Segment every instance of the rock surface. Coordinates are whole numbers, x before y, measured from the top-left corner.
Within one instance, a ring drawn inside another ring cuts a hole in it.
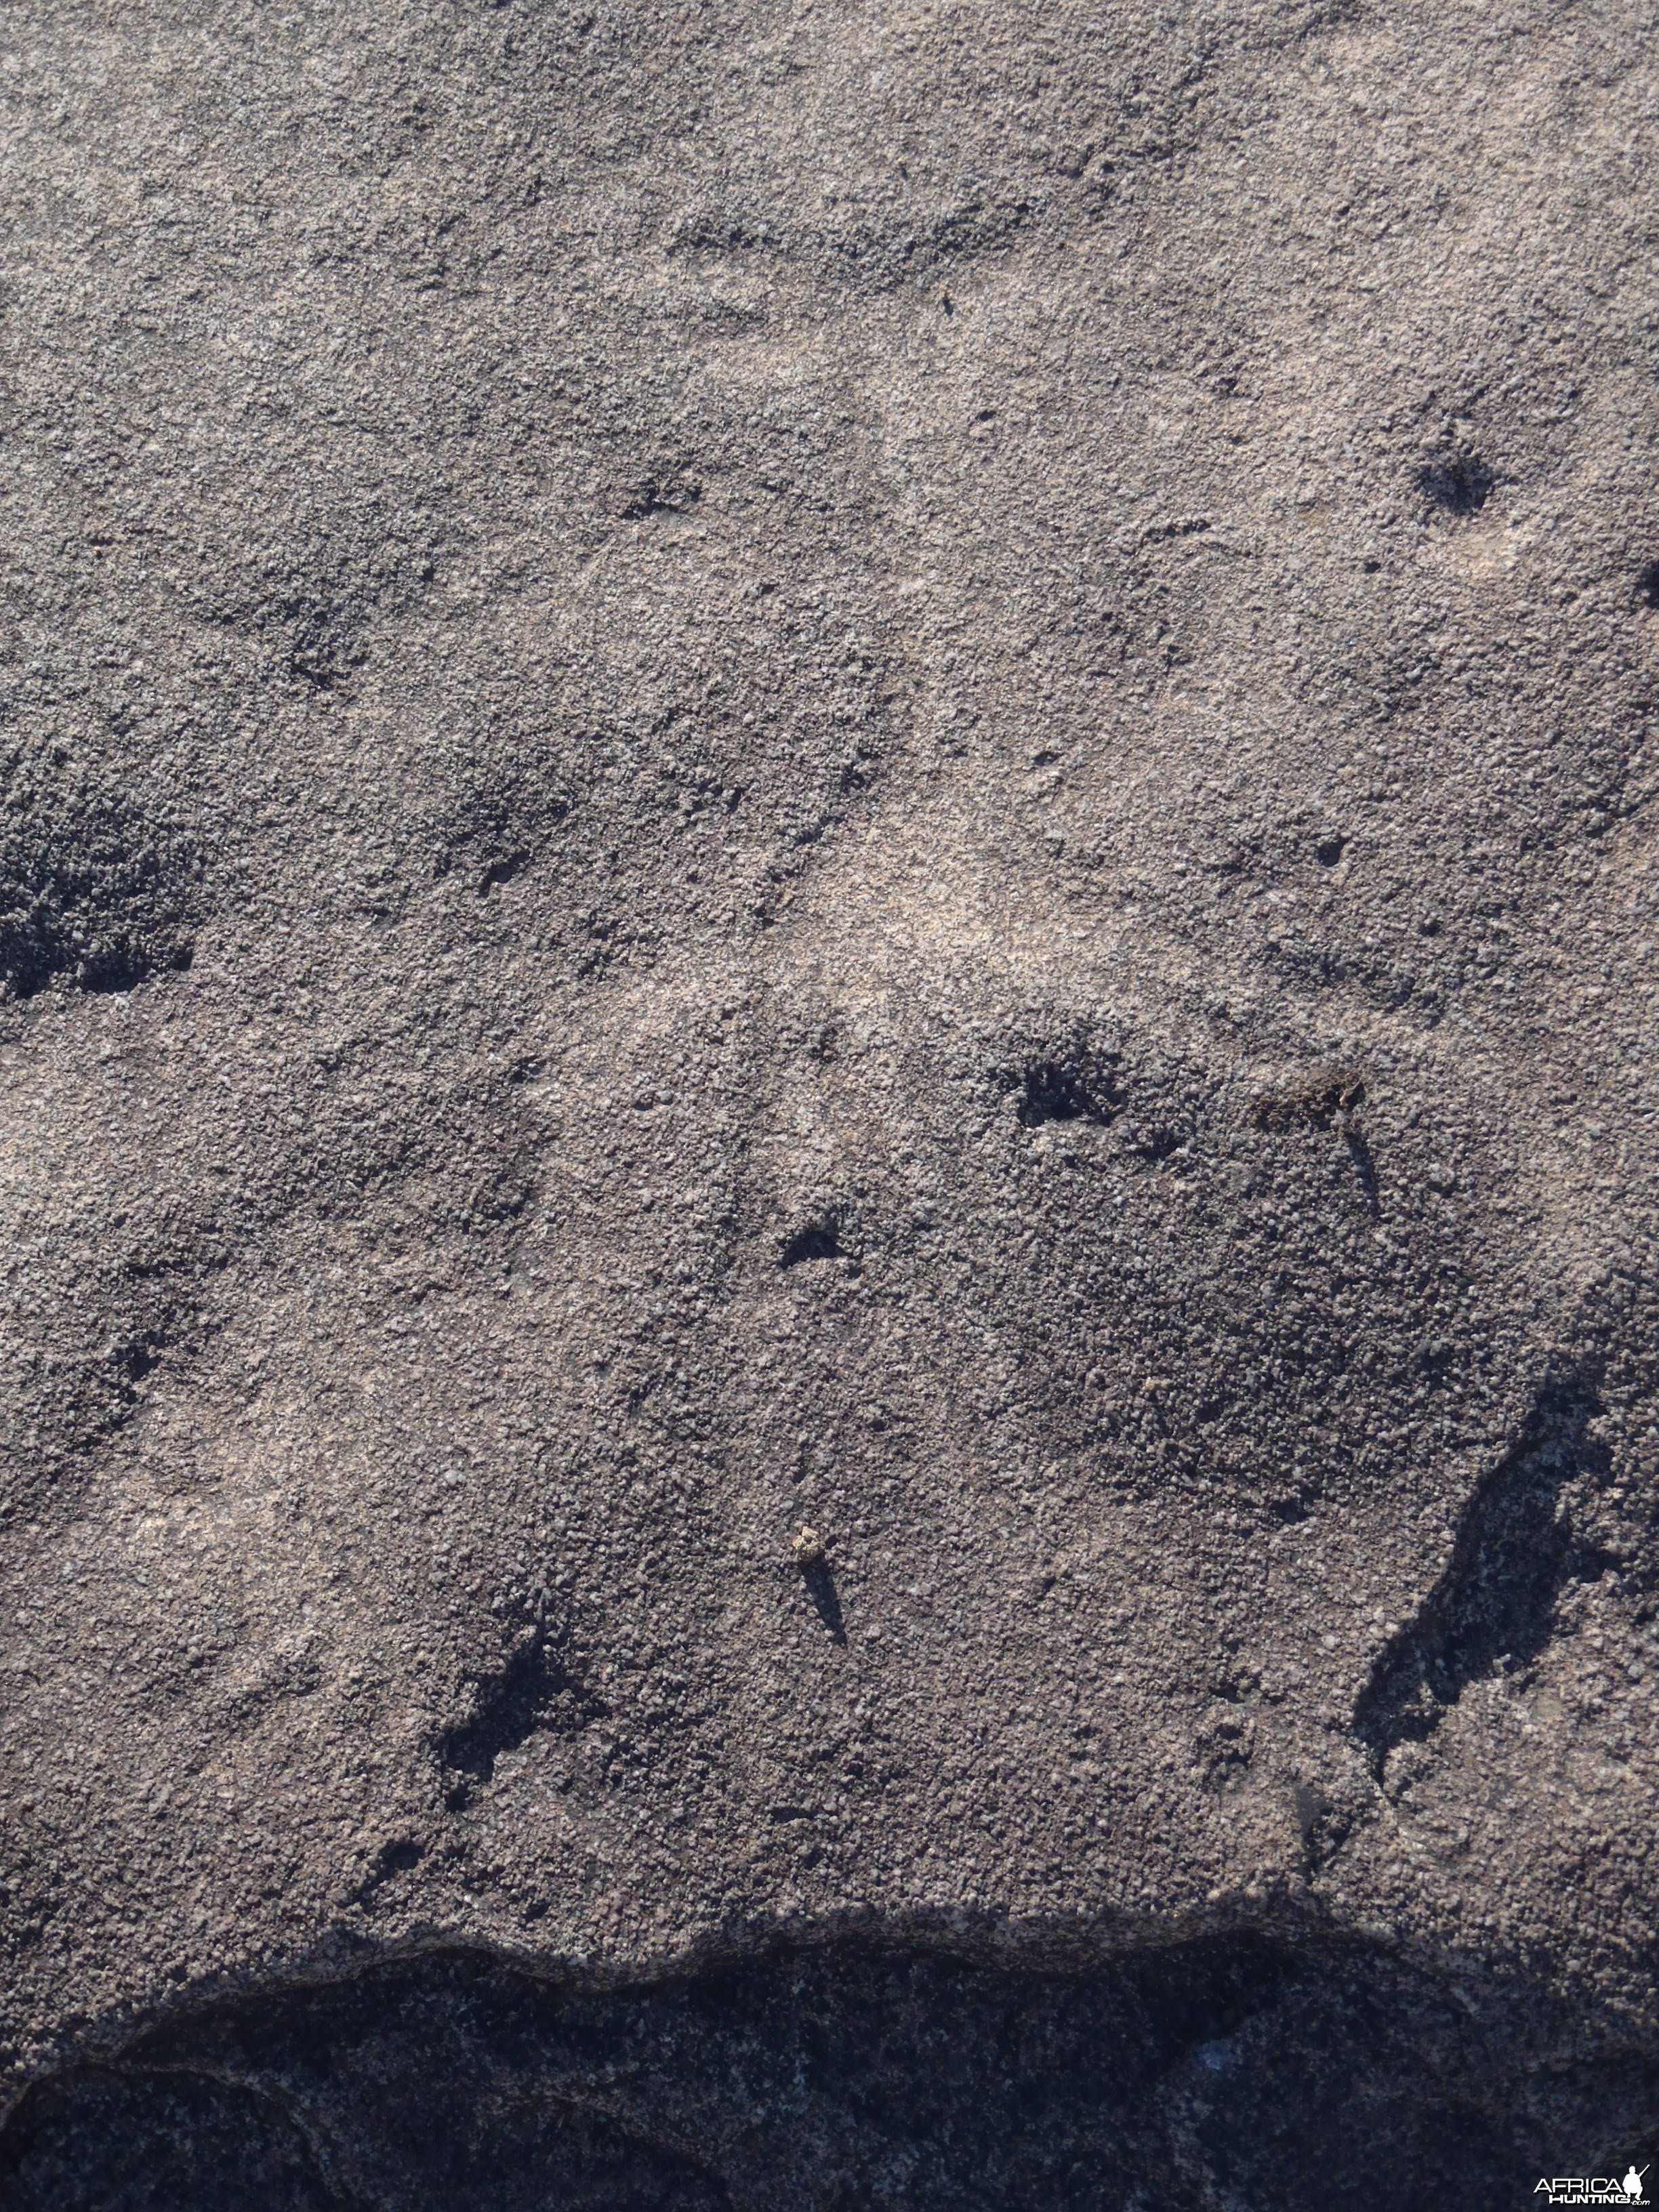
[[[0,1555],[0,2179],[20,2206],[1384,2206],[1519,2202],[1541,2172],[1622,2171],[1659,2139],[1655,1928],[1654,750],[1659,702],[1656,81],[1651,21],[1633,6],[694,7],[18,0],[0,75],[3,350],[0,1096],[6,1309]]]

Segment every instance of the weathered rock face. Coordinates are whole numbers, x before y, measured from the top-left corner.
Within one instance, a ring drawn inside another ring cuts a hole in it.
[[[224,2211],[386,2204],[495,2210],[501,2203],[707,2211],[741,2204],[1095,2207],[1136,2203],[1320,2204],[1366,2212],[1379,2203],[1495,2203],[1494,2178],[1551,2164],[1552,2146],[1651,2111],[1651,2063],[1629,2049],[1586,2057],[1521,1984],[1430,1977],[1365,1945],[1288,1942],[1237,1932],[1050,1972],[980,1940],[973,1963],[909,1939],[755,1955],[696,1978],[607,1993],[554,1987],[521,1970],[462,1953],[382,1966],[334,1986],[241,1998],[140,2036],[117,2063],[52,2075],[26,2096],[0,2141],[0,2174],[18,2202],[58,2207],[173,2203]]]
[[[1659,2130],[1655,1926],[1652,748],[1659,675],[1651,38],[1634,9],[749,10],[52,5],[15,8],[4,73],[5,567],[0,957],[6,1289],[0,1741],[0,2171],[19,2203],[197,2204],[1387,2204],[1510,2200],[1545,2171],[1620,2170]]]

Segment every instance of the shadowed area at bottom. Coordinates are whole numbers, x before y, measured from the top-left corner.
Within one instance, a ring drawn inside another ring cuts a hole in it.
[[[1363,1945],[1238,1931],[1076,1963],[1012,1963],[917,1936],[774,1948],[704,1972],[629,1990],[566,1990],[474,1952],[439,1954],[371,1969],[343,1983],[240,1998],[148,2033],[115,2060],[36,2084],[0,2136],[0,2201],[20,2212],[124,2212],[186,2203],[197,2212],[495,2212],[504,2205],[599,2212],[854,2212],[895,2203],[920,2212],[1099,2212],[1153,2202],[1290,2212],[1413,2212],[1429,2204],[1495,2204],[1559,2165],[1565,2144],[1611,2172],[1644,2161],[1659,2127],[1659,2069],[1653,2052],[1590,2042],[1534,1990],[1496,1981],[1478,1996]]]

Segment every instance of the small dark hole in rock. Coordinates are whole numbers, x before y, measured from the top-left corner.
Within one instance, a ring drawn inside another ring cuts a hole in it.
[[[494,861],[484,870],[478,885],[478,896],[486,897],[495,888],[513,879],[527,866],[529,855],[522,852],[515,852]]]
[[[842,1256],[837,1224],[831,1218],[811,1222],[788,1239],[781,1256],[780,1265],[786,1268],[805,1262],[833,1260]]]
[[[1638,576],[1637,582],[1637,593],[1640,603],[1650,609],[1659,610],[1659,560],[1647,564]]]
[[[1448,513],[1462,517],[1472,515],[1483,508],[1496,481],[1489,466],[1476,456],[1457,456],[1430,465],[1419,472],[1419,483],[1431,501]]]
[[[131,1383],[137,1383],[154,1370],[161,1360],[161,1348],[147,1343],[134,1343],[122,1348],[115,1356],[115,1364],[125,1380]]]
[[[1334,866],[1340,860],[1348,842],[1345,836],[1334,834],[1321,839],[1316,848],[1316,857],[1321,864],[1328,867]]]
[[[619,509],[623,520],[641,521],[661,514],[684,515],[696,503],[701,495],[701,486],[684,479],[651,479],[635,485],[624,495]]]
[[[1081,1120],[1103,1123],[1110,1120],[1117,1101],[1106,1089],[1092,1085],[1088,1077],[1076,1066],[1049,1061],[1030,1063],[1024,1071],[1018,1119],[1027,1127],[1036,1127],[1048,1122]]]
[[[412,1869],[425,1855],[422,1843],[406,1838],[390,1843],[380,1850],[376,1865],[376,1875],[381,1878]]]

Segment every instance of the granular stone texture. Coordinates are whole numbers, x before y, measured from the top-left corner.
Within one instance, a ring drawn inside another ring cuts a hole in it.
[[[1659,46],[1635,4],[1011,6],[16,0],[0,58],[0,2189],[34,2206],[1205,2207],[1510,2205],[1554,2175],[1659,2161],[1654,1011],[1659,721]]]
[[[562,1990],[501,1962],[456,1952],[380,1967],[335,1984],[240,1999],[137,2038],[115,2066],[85,2065],[51,2077],[26,2095],[0,2142],[0,2178],[30,2211],[165,2203],[228,2212],[388,2204],[495,2212],[501,2204],[715,2212],[742,2205],[1096,2208],[1103,2204],[1318,2203],[1342,2212],[1494,2201],[1492,2175],[1543,2165],[1562,2135],[1595,2141],[1610,2116],[1638,2129],[1659,2115],[1654,2067],[1634,2051],[1541,2055],[1534,1991],[1468,1978],[1437,1982],[1368,1947],[1234,1933],[1046,1973],[981,1932],[972,1965],[910,1932],[902,1949],[845,1938],[819,1952],[771,1950],[702,1974],[613,1992]]]

